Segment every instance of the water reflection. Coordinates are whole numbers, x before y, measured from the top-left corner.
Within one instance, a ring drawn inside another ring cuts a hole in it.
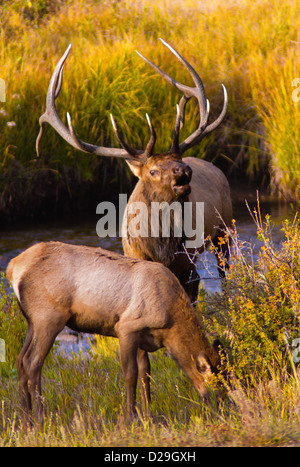
[[[120,237],[110,238],[98,238],[96,231],[96,218],[90,219],[68,219],[50,222],[36,222],[31,225],[27,225],[9,230],[0,231],[0,269],[4,269],[8,261],[35,243],[45,241],[58,241],[75,244],[93,246],[95,247],[100,246],[106,249],[122,253],[122,241]]]
[[[37,242],[53,240],[76,244],[94,246],[100,246],[106,249],[122,253],[122,241],[120,237],[106,238],[99,238],[96,232],[96,225],[99,218],[95,216],[92,218],[84,219],[80,218],[72,219],[67,218],[49,222],[34,222],[10,229],[0,229],[0,269],[4,270],[9,260]],[[234,219],[235,217],[239,237],[243,241],[251,242],[259,247],[256,237],[256,226],[245,203],[239,203],[234,206]],[[276,203],[262,203],[260,207],[263,219],[266,214],[270,214],[274,224],[273,237],[275,245],[280,243],[282,236],[280,230],[284,219],[292,217],[291,209],[287,205]],[[254,209],[255,205],[251,204],[250,209]],[[205,264],[208,260],[203,258]]]
[[[251,251],[255,262],[262,244],[257,237],[257,227],[252,216],[257,207],[256,202],[249,203],[237,203],[234,207],[234,217],[236,221],[237,233],[240,242],[247,245],[247,250]],[[289,205],[279,203],[279,202],[266,202],[260,204],[260,212],[263,223],[267,214],[271,216],[272,224],[272,238],[274,246],[279,248],[283,239],[282,226],[282,222],[286,219],[291,219],[295,216]],[[221,292],[221,281],[219,280],[214,255],[206,251],[198,258],[198,272],[201,278],[201,282],[204,286],[206,291],[209,293]]]
[[[121,237],[109,238],[98,238],[96,231],[96,224],[100,216],[87,219],[70,219],[66,218],[59,221],[47,222],[37,222],[9,230],[4,228],[0,233],[0,270],[4,271],[10,259],[16,256],[34,243],[53,240],[82,245],[97,246],[123,254]],[[234,206],[234,213],[239,239],[243,242],[249,242],[252,246],[255,257],[261,246],[256,234],[256,226],[245,203],[239,203]],[[199,275],[204,286],[208,293],[221,292],[221,286],[217,271],[215,256],[207,251],[200,255],[197,262]],[[262,219],[266,214],[270,214],[274,225],[272,236],[274,245],[279,246],[283,238],[281,230],[283,220],[293,216],[289,207],[278,203],[261,203],[261,209]],[[82,339],[72,335],[62,336],[65,351],[69,352],[81,349],[85,350],[90,346],[86,336]],[[254,204],[249,208],[254,209]]]

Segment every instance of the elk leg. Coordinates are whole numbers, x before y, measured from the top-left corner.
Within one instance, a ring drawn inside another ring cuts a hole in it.
[[[33,325],[33,329],[30,342],[24,354],[22,361],[22,365],[26,373],[28,390],[30,394],[33,403],[34,415],[35,420],[39,423],[43,423],[43,408],[41,386],[41,375],[43,363],[51,348],[57,335],[64,328],[64,323],[56,323],[53,318],[51,322],[47,322],[44,315],[43,322],[38,325]]]
[[[151,372],[149,357],[147,352],[139,348],[137,354],[138,373],[140,384],[142,401],[143,413],[145,415],[147,414],[150,401],[150,370]]]
[[[123,333],[119,338],[120,356],[125,380],[127,389],[127,414],[128,418],[132,418],[136,413],[136,391],[138,375],[138,370],[137,357],[138,347],[137,340],[134,333],[129,333],[124,335]]]
[[[23,363],[23,358],[29,346],[32,339],[32,329],[29,322],[26,336],[24,344],[22,349],[16,361],[18,374],[18,386],[20,397],[20,403],[22,412],[21,416],[23,423],[27,424],[29,421],[29,417],[32,411],[31,398],[30,394],[28,390],[28,379]]]
[[[200,279],[196,269],[196,266],[189,258],[187,253],[182,251],[177,254],[174,260],[169,267],[169,268],[178,279],[185,290],[191,301],[193,304],[197,299]]]
[[[184,283],[186,284],[181,284],[184,286],[185,290],[189,297],[192,303],[192,304],[197,301],[199,288],[200,278],[194,265],[191,265],[189,279]]]

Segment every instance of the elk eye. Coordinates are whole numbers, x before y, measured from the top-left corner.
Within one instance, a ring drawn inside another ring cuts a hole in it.
[[[151,177],[152,176],[153,176],[157,174],[159,172],[156,170],[150,170]]]

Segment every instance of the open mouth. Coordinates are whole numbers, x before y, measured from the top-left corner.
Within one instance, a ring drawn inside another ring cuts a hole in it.
[[[191,192],[191,188],[189,184],[180,185],[176,184],[174,184],[173,187],[173,189],[176,195],[186,195],[190,193]]]
[[[189,184],[190,182],[191,177],[190,177],[185,174],[184,174],[177,180],[175,184],[172,185],[172,187],[177,196],[180,195],[185,195],[190,193],[191,192],[191,188]]]

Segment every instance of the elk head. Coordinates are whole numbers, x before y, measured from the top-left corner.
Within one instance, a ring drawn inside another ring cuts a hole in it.
[[[122,148],[108,148],[94,145],[81,141],[75,133],[69,113],[67,113],[68,129],[63,123],[58,115],[55,105],[55,100],[58,96],[61,88],[63,67],[71,49],[70,45],[58,63],[52,76],[49,87],[46,100],[46,112],[39,118],[40,130],[36,143],[36,148],[38,156],[40,141],[46,124],[48,123],[72,146],[84,152],[107,157],[115,157],[124,158],[135,175],[143,181],[145,189],[145,197],[149,193],[152,201],[164,200],[169,202],[175,199],[181,199],[190,193],[190,183],[193,170],[182,160],[183,153],[196,144],[206,135],[215,129],[222,121],[226,113],[228,104],[226,88],[223,84],[224,100],[223,108],[219,116],[215,121],[208,125],[209,111],[209,103],[206,98],[203,83],[193,67],[171,46],[161,39],[162,42],[188,70],[196,87],[190,87],[176,81],[150,61],[137,52],[145,61],[167,81],[181,91],[183,95],[178,105],[172,144],[168,152],[161,154],[154,154],[156,135],[154,128],[148,115],[146,115],[151,135],[145,150],[137,150],[131,147],[123,138],[119,131],[112,115],[111,120],[115,133]],[[183,125],[186,105],[192,96],[198,100],[200,121],[197,129],[187,138],[179,144],[179,132]]]

